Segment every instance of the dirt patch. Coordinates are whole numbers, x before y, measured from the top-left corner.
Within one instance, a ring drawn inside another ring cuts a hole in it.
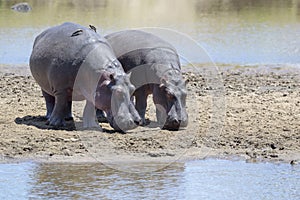
[[[45,104],[39,87],[25,68],[21,73],[4,71],[0,72],[0,105],[1,109],[0,122],[0,155],[4,159],[8,158],[68,160],[80,160],[94,159],[100,161],[112,161],[116,159],[145,160],[175,160],[196,159],[211,156],[225,157],[235,155],[241,156],[250,161],[270,160],[275,161],[288,161],[300,159],[300,83],[299,69],[285,68],[252,67],[254,68],[221,67],[219,73],[219,81],[209,77],[209,67],[202,66],[197,71],[188,68],[184,68],[184,77],[189,80],[187,105],[189,116],[189,124],[187,128],[179,131],[171,131],[161,130],[155,122],[155,112],[153,104],[149,97],[148,117],[151,123],[148,127],[139,127],[124,134],[113,131],[107,123],[101,123],[104,133],[97,130],[82,130],[82,116],[83,102],[73,102],[74,121],[69,121],[65,130],[55,130],[47,125],[44,117],[45,111]],[[214,81],[223,83],[218,85]]]

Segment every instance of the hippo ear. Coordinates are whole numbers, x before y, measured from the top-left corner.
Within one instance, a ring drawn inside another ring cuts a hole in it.
[[[76,31],[72,33],[71,37],[77,36],[83,33],[83,30],[81,29],[80,29],[76,30]]]
[[[96,29],[96,27],[92,25],[89,25],[90,29],[91,29],[95,32],[97,32]]]
[[[132,72],[129,72],[127,75],[128,79],[130,80]]]

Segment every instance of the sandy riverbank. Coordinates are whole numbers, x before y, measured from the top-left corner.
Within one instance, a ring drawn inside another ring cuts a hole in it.
[[[96,130],[83,130],[81,127],[83,102],[74,102],[73,109],[75,123],[69,121],[67,130],[54,130],[47,126],[43,116],[45,112],[45,104],[39,88],[26,68],[19,68],[13,71],[4,67],[0,68],[0,159],[5,160],[10,158],[27,159],[39,159],[53,161],[97,161],[104,162],[128,160],[165,160],[169,161],[193,159],[199,159],[209,156],[225,157],[232,156],[241,156],[250,161],[270,160],[275,161],[283,161],[300,160],[300,69],[277,67],[267,70],[267,66],[257,67],[219,67],[219,77],[207,67],[196,68],[185,68],[184,77],[189,80],[187,105],[190,118],[188,128],[175,132],[163,130],[156,126],[152,102],[148,101],[152,106],[149,110],[149,119],[153,122],[147,127],[140,127],[123,134],[115,132],[105,123],[101,124],[105,132],[100,132]]]

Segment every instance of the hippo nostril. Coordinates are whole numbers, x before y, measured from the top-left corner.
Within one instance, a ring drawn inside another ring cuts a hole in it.
[[[130,127],[134,126],[135,122],[133,120],[129,120],[129,125]]]
[[[173,121],[173,125],[175,125],[175,126],[179,124],[180,123],[178,119],[174,119]]]
[[[134,123],[137,125],[141,125],[142,124],[142,120],[134,120]]]

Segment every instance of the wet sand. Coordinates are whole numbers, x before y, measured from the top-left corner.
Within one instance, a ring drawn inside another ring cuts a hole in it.
[[[48,126],[43,116],[46,112],[44,100],[39,87],[31,76],[27,67],[20,67],[13,69],[1,65],[0,70],[0,105],[1,109],[0,122],[0,161],[6,161],[12,159],[30,159],[48,161],[97,161],[101,162],[144,161],[169,161],[199,159],[207,157],[216,157],[229,158],[233,156],[241,157],[249,162],[266,161],[274,161],[287,162],[300,161],[300,70],[292,67],[271,66],[250,67],[228,66],[221,66],[217,74],[212,73],[210,67],[202,66],[197,68],[187,67],[183,69],[185,78],[189,81],[188,88],[187,108],[189,115],[189,126],[179,131],[161,130],[155,122],[155,112],[153,104],[149,97],[148,117],[151,123],[148,127],[139,127],[124,134],[113,131],[107,123],[101,123],[104,133],[97,130],[82,130],[82,116],[83,102],[77,102],[73,103],[74,122],[68,122],[67,130],[55,130]]]

